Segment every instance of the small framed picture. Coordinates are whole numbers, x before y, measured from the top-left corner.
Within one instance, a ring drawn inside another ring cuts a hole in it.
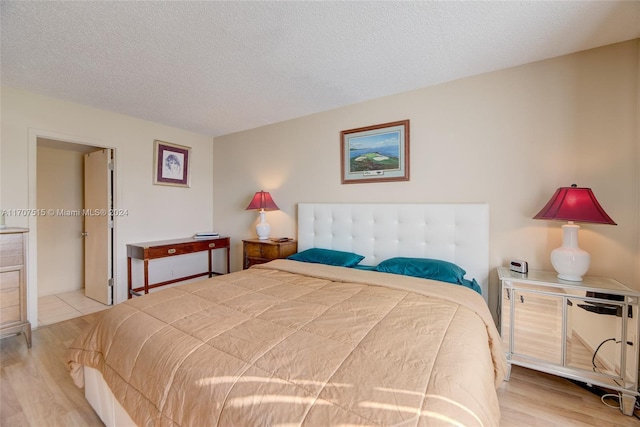
[[[342,184],[400,181],[409,181],[409,120],[405,120],[342,131],[340,135],[341,139],[341,174]]]
[[[188,187],[190,186],[190,154],[191,148],[184,146],[162,141],[154,140],[154,184],[161,185]]]

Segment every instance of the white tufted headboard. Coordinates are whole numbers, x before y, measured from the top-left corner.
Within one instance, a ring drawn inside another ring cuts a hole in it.
[[[351,204],[299,203],[298,208],[298,251],[315,247],[353,252],[364,255],[363,265],[376,265],[386,259],[398,256],[442,259],[457,264],[467,272],[465,279],[475,278],[481,287],[484,298],[488,301],[489,249],[489,208],[487,204],[373,204],[363,203]]]

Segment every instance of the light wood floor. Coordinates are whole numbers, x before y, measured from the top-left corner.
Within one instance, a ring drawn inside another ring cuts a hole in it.
[[[54,324],[40,327],[32,333],[32,348],[27,349],[25,338],[21,335],[4,338],[0,342],[0,426],[29,426],[33,427],[58,426],[102,426],[102,423],[84,397],[84,392],[73,384],[64,364],[64,353],[72,341],[80,332],[97,314],[91,314]]]
[[[92,314],[39,328],[33,332],[33,346],[28,350],[23,336],[8,337],[0,341],[0,426],[64,427],[79,426],[102,426],[101,422],[84,398],[83,391],[74,385],[64,366],[64,353],[72,340],[97,314]],[[573,426],[624,427],[629,426],[640,427],[639,418],[625,416],[617,409],[609,408],[602,404],[599,397],[568,381],[561,378],[518,367],[513,367],[511,380],[502,384],[498,391],[502,413],[501,427],[564,427]]]
[[[640,427],[640,418],[625,416],[618,408],[609,408],[602,403],[600,397],[562,378],[519,367],[513,366],[510,381],[502,384],[498,390],[498,395],[502,412],[501,427],[558,427],[581,426],[616,427]],[[636,415],[640,416],[640,410],[635,410]]]

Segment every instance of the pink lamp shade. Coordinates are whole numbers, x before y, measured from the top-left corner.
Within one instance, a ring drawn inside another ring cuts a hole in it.
[[[274,202],[269,192],[260,191],[256,192],[250,203],[245,210],[258,210],[256,209],[265,210],[279,210],[278,206]]]
[[[554,268],[558,273],[558,278],[571,281],[582,281],[582,276],[588,271],[590,264],[590,255],[578,247],[578,231],[580,227],[572,221],[603,224],[617,225],[601,206],[590,188],[580,188],[574,183],[571,187],[563,187],[559,188],[540,212],[532,218],[536,219],[557,220],[565,220],[570,222],[562,226],[563,234],[563,243],[562,247],[554,249],[551,254],[551,261]]]
[[[260,240],[264,240],[268,239],[270,231],[270,225],[266,222],[265,215],[265,210],[279,210],[279,209],[268,192],[260,191],[256,192],[250,203],[245,210],[260,210],[260,222],[256,226],[256,231]]]

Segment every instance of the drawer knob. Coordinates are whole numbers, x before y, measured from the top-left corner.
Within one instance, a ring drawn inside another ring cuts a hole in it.
[[[174,254],[176,253],[176,249],[173,248],[168,250],[168,254]]]
[[[215,243],[209,243],[209,248],[213,248],[217,245]]]

